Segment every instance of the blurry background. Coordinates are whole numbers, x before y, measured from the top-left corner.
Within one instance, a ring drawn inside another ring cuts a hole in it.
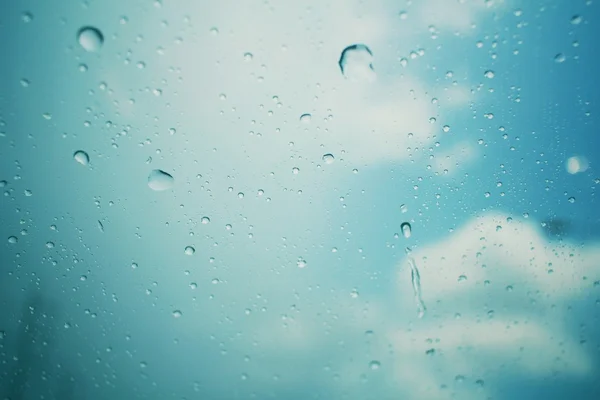
[[[596,0],[244,1],[140,0],[22,1],[1,4],[0,155],[0,395],[4,399],[516,399],[597,399],[600,392],[600,176],[594,165],[600,156],[597,42],[600,12]]]

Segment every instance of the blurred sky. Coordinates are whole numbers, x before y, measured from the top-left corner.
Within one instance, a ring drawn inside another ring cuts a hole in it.
[[[600,392],[600,213],[596,196],[600,178],[594,164],[600,155],[598,136],[597,2],[545,0],[293,1],[90,0],[85,2],[28,0],[1,4],[2,60],[0,86],[0,253],[0,395],[6,396],[19,373],[20,344],[25,343],[36,362],[28,371],[24,398],[66,398],[56,388],[68,386],[77,399],[530,399],[597,399]],[[420,298],[427,310],[419,317],[411,261],[420,275]],[[78,37],[84,27],[94,27],[103,37],[86,36]],[[37,326],[38,338],[25,335],[25,326]],[[400,225],[409,222],[412,234],[403,236]],[[342,54],[346,47],[359,44],[354,53]]]

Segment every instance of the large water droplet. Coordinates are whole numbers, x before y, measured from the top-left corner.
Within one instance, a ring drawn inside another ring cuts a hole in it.
[[[159,169],[155,169],[149,174],[148,179],[148,186],[153,190],[158,191],[162,191],[167,190],[172,188],[174,184],[174,178],[169,174]]]
[[[373,65],[373,54],[367,46],[363,44],[355,44],[345,48],[341,55],[338,63],[342,73],[345,78],[355,81],[373,81],[376,77]]]
[[[191,246],[187,246],[186,248],[185,246],[184,252],[185,254],[190,256],[194,254],[195,252],[195,248]]]
[[[102,46],[104,41],[104,37],[101,31],[94,27],[89,26],[85,26],[79,30],[77,35],[79,44],[88,52],[95,52],[99,50]]]
[[[81,164],[85,166],[88,165],[89,161],[89,156],[85,151],[79,150],[73,154],[73,156],[74,160]]]
[[[334,162],[335,158],[332,154],[328,153],[329,154],[325,154],[322,156],[322,160],[327,164],[330,164]]]
[[[411,225],[407,222],[405,222],[401,224],[401,229],[402,233],[405,238],[410,238],[412,233],[411,229]]]

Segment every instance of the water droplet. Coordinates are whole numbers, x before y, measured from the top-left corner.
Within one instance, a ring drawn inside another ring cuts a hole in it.
[[[494,71],[490,70],[487,70],[484,74],[485,77],[489,79],[491,79],[495,77],[495,75]]]
[[[191,282],[190,285],[189,285],[192,290],[193,290],[197,289],[198,285],[197,287],[197,283],[193,282]]]
[[[15,236],[12,236],[8,237],[8,243],[12,244],[16,244],[18,242],[18,238]]]
[[[574,174],[584,172],[589,168],[589,163],[586,157],[580,156],[572,156],[567,159],[566,166],[567,172],[570,174]]]
[[[582,17],[579,15],[575,15],[570,19],[571,24],[576,25],[580,24],[582,21]]]
[[[311,122],[311,118],[312,118],[311,114],[307,113],[300,115],[300,122],[305,124],[309,124]]]
[[[79,44],[88,52],[95,52],[99,50],[102,46],[104,41],[104,37],[101,31],[94,27],[89,26],[85,26],[79,30],[77,35]]]
[[[464,275],[460,275],[458,278],[458,282],[462,282],[467,281],[467,277]]]
[[[99,219],[97,222],[98,230],[99,228],[100,232],[104,232],[104,227],[101,221]]]
[[[182,312],[179,310],[174,310],[172,314],[174,318],[180,318],[182,316]]]
[[[299,257],[297,261],[297,264],[298,268],[305,268],[307,265],[307,263],[303,258]]]
[[[328,153],[322,156],[322,160],[327,164],[330,164],[334,162],[335,158],[332,154]]]
[[[87,166],[89,162],[89,156],[85,151],[79,150],[73,154],[73,159],[82,165]]]
[[[23,22],[28,23],[32,21],[33,19],[33,15],[29,12],[24,12],[21,17]]]
[[[195,248],[191,246],[186,246],[184,250],[184,253],[189,256],[193,255],[195,252]]]
[[[154,169],[156,170],[151,171],[148,177],[148,185],[152,190],[157,191],[162,191],[167,190],[172,188],[174,184],[174,179],[171,175],[164,171],[159,169]]]
[[[571,197],[567,199],[569,200],[568,201],[571,203],[575,203],[576,200],[575,197]]]
[[[408,222],[405,222],[401,224],[401,229],[402,233],[405,238],[410,238],[412,233],[411,226]]]
[[[376,370],[380,369],[381,365],[380,361],[374,360],[369,363],[370,370]]]
[[[297,175],[300,171],[299,168],[295,167],[292,169],[293,174]]]
[[[373,54],[367,46],[363,44],[355,44],[345,48],[342,52],[338,63],[342,73],[346,79],[349,79],[355,81],[373,81],[376,77],[373,65]]]
[[[560,53],[559,53],[554,57],[554,61],[557,63],[562,63],[566,60],[566,56],[564,54]]]
[[[353,288],[350,294],[352,298],[357,298],[359,297],[359,293],[357,289],[355,288]]]
[[[207,216],[201,218],[201,223],[206,225],[206,224],[210,223],[210,221],[209,217],[205,217]]]
[[[426,311],[426,307],[424,302],[422,299],[422,292],[420,280],[420,274],[414,259],[413,257],[409,257],[408,261],[411,271],[411,279],[413,290],[414,298],[417,305],[417,314],[418,318],[422,318]]]
[[[55,247],[55,244],[52,242],[50,241],[46,243],[46,247],[50,249]]]
[[[408,211],[408,207],[404,204],[403,203],[400,207],[401,214],[402,213],[406,213]]]

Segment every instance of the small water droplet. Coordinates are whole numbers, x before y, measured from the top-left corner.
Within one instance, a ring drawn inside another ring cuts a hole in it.
[[[408,207],[404,204],[403,203],[400,207],[401,214],[402,213],[406,213],[408,211]]]
[[[296,175],[300,172],[299,168],[295,167],[292,169],[292,173]]]
[[[172,188],[174,184],[174,180],[173,176],[164,171],[159,169],[156,169],[151,171],[148,177],[148,185],[152,190],[157,191],[162,191],[167,190]]]
[[[190,285],[189,285],[192,290],[198,289],[196,288],[198,287],[196,282],[191,282]]]
[[[571,197],[567,199],[569,200],[568,201],[571,203],[575,203],[576,200],[575,197]]]
[[[300,122],[305,124],[309,124],[311,122],[311,118],[312,118],[311,114],[307,113],[300,115]]]
[[[206,225],[206,224],[210,223],[210,218],[205,216],[206,217],[202,217],[201,219],[201,223]]]
[[[195,248],[191,246],[186,246],[184,250],[184,253],[189,256],[193,255],[195,252]]]
[[[104,37],[101,31],[94,27],[89,26],[85,26],[79,30],[77,35],[79,44],[88,52],[95,52],[99,50],[102,46],[104,41]]]
[[[8,243],[12,244],[16,244],[18,242],[18,238],[15,236],[9,236],[8,239]]]
[[[412,229],[410,223],[406,222],[405,222],[401,224],[401,229],[402,233],[405,238],[410,238],[412,233]]]
[[[297,261],[297,264],[298,268],[305,268],[307,265],[307,263],[303,258],[299,257]]]
[[[467,281],[467,276],[463,275],[460,275],[458,278],[458,282],[463,282]]]
[[[182,312],[179,310],[174,310],[172,313],[173,317],[178,318],[180,318],[182,316]]]
[[[580,24],[582,21],[582,17],[579,15],[575,15],[570,19],[571,24],[576,25]]]
[[[334,162],[335,158],[332,154],[328,153],[322,156],[322,160],[327,164],[331,164]]]
[[[28,23],[32,21],[33,19],[33,15],[29,12],[24,12],[21,17],[22,21],[26,23]]]
[[[50,241],[46,243],[46,247],[50,249],[55,247],[55,244],[52,242]]]
[[[89,156],[86,152],[82,150],[77,150],[73,155],[74,160],[81,164],[82,165],[87,166],[89,163]]]
[[[369,363],[370,370],[376,370],[380,369],[381,365],[380,361],[374,360]]]
[[[371,81],[375,80],[376,76],[373,65],[373,54],[369,48],[363,44],[355,44],[345,48],[341,54],[338,64],[345,78],[355,81]]]
[[[485,77],[489,79],[491,79],[495,77],[495,75],[494,71],[490,70],[487,70],[484,74]]]
[[[562,63],[566,60],[566,56],[564,54],[560,53],[559,53],[554,57],[554,61],[557,63]]]

